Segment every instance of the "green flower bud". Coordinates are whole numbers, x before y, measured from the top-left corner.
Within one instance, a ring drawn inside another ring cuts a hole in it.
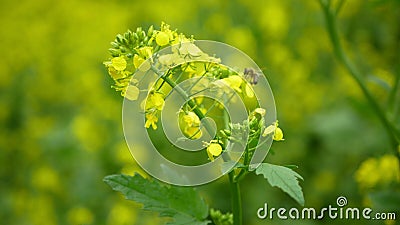
[[[120,55],[121,51],[118,50],[113,48],[110,48],[109,51],[111,55],[111,56],[116,57]]]
[[[149,37],[151,37],[153,34],[154,29],[152,25],[151,25],[148,30],[147,35]]]
[[[120,34],[119,33],[116,37],[117,42],[119,43],[123,43],[123,41],[124,37]]]
[[[113,41],[112,43],[111,41],[111,46],[116,49],[120,48],[119,47],[119,44],[118,43]]]

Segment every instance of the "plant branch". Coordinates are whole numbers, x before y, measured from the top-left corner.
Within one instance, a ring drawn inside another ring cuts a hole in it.
[[[171,79],[169,77],[159,73],[159,71],[153,66],[150,68],[160,77],[174,89],[176,90],[179,95],[181,95],[193,111],[199,118],[201,120],[205,118],[205,116],[201,111],[197,105],[189,96],[186,92],[185,90],[184,90],[179,86]],[[210,123],[206,120],[203,120],[203,122],[204,126],[209,134],[212,135],[214,130]]]
[[[239,183],[236,178],[235,174],[235,170],[233,170],[228,174],[229,178],[231,193],[231,202],[233,217],[233,225],[241,225],[242,223],[242,214],[241,195],[240,190]],[[224,128],[228,128],[229,126],[229,118],[228,114],[225,109],[223,112],[223,116]],[[227,143],[224,143],[225,146],[227,146]],[[224,101],[225,99],[226,101],[226,95],[225,97]],[[231,97],[228,99],[231,99],[232,95]]]
[[[365,97],[386,130],[389,136],[392,147],[395,152],[396,156],[400,159],[400,154],[397,150],[398,146],[400,143],[400,137],[399,133],[387,117],[385,113],[381,107],[369,91],[365,83],[363,75],[359,71],[352,63],[348,57],[345,53],[340,41],[336,21],[336,14],[324,0],[320,0],[320,3],[323,10],[326,21],[326,26],[330,39],[332,43],[335,55],[339,62],[343,64],[360,88]]]

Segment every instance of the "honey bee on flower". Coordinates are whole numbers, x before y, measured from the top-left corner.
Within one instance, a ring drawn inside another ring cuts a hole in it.
[[[256,71],[254,68],[245,68],[244,71],[244,76],[247,81],[252,85],[256,85],[258,82],[261,75],[260,72]]]

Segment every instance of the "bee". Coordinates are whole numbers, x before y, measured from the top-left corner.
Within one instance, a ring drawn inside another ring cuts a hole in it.
[[[261,73],[255,69],[253,68],[245,68],[244,71],[244,76],[247,81],[252,85],[256,85],[258,83],[259,79],[259,78],[261,75]]]

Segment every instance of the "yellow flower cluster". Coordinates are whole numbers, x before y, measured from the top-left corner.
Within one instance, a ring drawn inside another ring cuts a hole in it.
[[[375,187],[379,185],[384,185],[388,184],[392,182],[400,182],[400,174],[398,169],[399,167],[399,162],[394,155],[385,155],[379,158],[370,158],[366,160],[362,163],[358,169],[355,174],[355,178],[360,187],[364,189],[367,189]]]
[[[146,71],[151,68],[151,56],[160,49],[169,45],[177,44],[183,41],[189,41],[183,34],[179,34],[175,31],[171,30],[169,25],[168,25],[163,22],[161,25],[160,30],[155,30],[151,26],[146,34],[140,27],[134,34],[130,30],[123,35],[117,36],[117,40],[112,43],[113,47],[110,51],[113,57],[108,61],[104,62],[109,74],[115,82],[114,88],[118,91],[121,91],[121,95],[130,100],[137,100],[139,92],[140,91],[137,87],[132,76],[136,70]]]

